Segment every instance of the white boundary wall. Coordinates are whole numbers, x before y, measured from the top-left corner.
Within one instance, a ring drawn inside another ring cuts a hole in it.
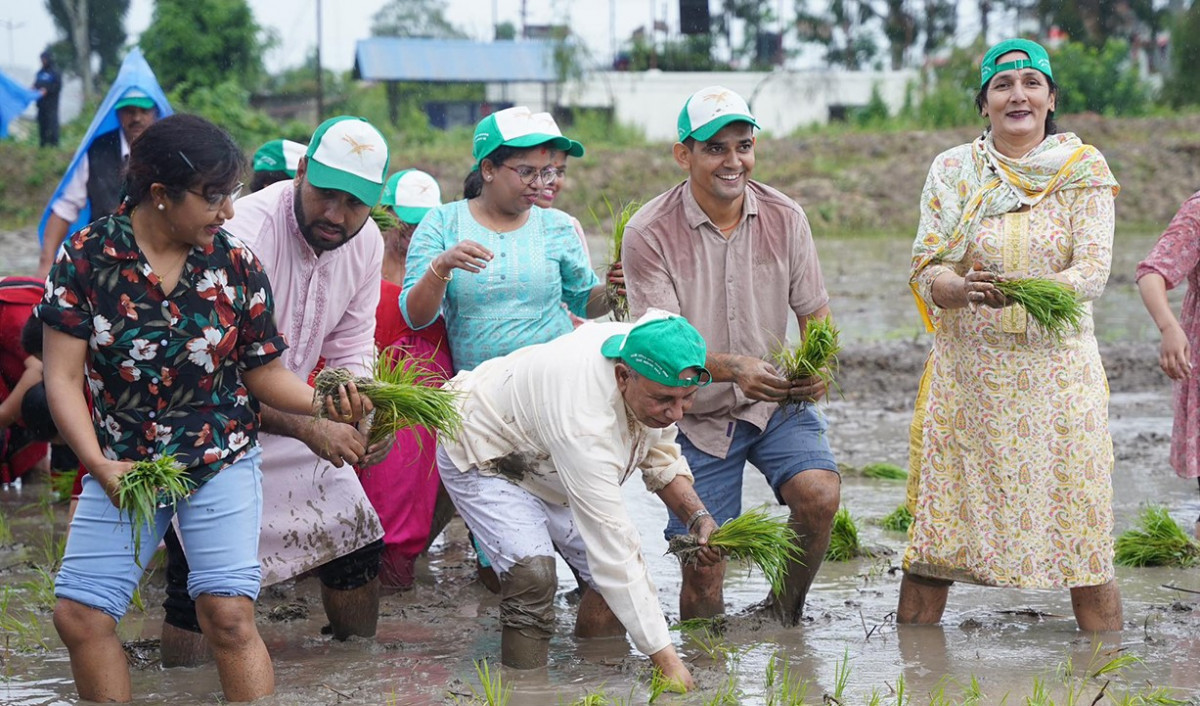
[[[650,140],[674,140],[677,136],[675,127],[679,112],[687,98],[697,90],[712,85],[721,85],[743,95],[764,131],[782,136],[802,126],[828,123],[832,106],[866,106],[876,84],[892,115],[903,106],[907,86],[918,79],[917,71],[854,72],[823,70],[806,71],[744,72],[595,72],[579,82],[571,82],[562,87],[558,103],[565,107],[612,108],[619,123],[640,128]],[[488,85],[487,99],[525,105],[536,111],[550,110],[555,97],[555,89],[537,84]]]

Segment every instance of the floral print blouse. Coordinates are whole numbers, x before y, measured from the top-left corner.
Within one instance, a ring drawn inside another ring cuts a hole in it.
[[[220,231],[211,246],[191,248],[177,286],[168,295],[135,242],[129,216],[119,215],[99,219],[73,235],[63,247],[50,274],[38,315],[47,326],[88,341],[87,378],[98,441],[107,459],[137,460],[171,454],[185,467],[196,488],[254,445],[259,424],[258,408],[243,383],[243,372],[270,362],[287,347],[272,317],[273,301],[269,280],[250,250],[228,232]]]

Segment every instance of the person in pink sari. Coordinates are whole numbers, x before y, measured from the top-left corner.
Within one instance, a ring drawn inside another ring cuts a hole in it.
[[[383,462],[359,471],[359,479],[384,528],[384,546],[379,577],[382,591],[403,591],[413,587],[415,562],[454,514],[453,507],[441,484],[436,468],[437,441],[435,433],[421,426],[398,430],[395,444]],[[389,223],[380,223],[384,249],[380,302],[376,311],[375,345],[380,352],[406,360],[406,364],[419,366],[431,375],[430,384],[437,384],[454,374],[444,321],[440,316],[429,326],[415,331],[408,327],[399,309],[399,297],[405,272],[405,260],[412,234],[426,213],[441,204],[439,185],[431,175],[415,169],[407,169],[392,175],[385,185],[380,206],[396,219]]]
[[[1170,454],[1170,462],[1178,476],[1185,479],[1200,478],[1200,380],[1194,373],[1196,352],[1200,349],[1200,191],[1185,201],[1154,247],[1136,269],[1137,285],[1146,308],[1162,334],[1160,349],[1160,367],[1175,382],[1174,399],[1174,421]],[[1175,317],[1167,298],[1167,292],[1186,280],[1188,284],[1179,319]],[[1200,538],[1200,518],[1195,525],[1196,536]]]

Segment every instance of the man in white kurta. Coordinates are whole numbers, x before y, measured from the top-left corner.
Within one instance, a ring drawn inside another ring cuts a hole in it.
[[[641,552],[640,537],[623,504],[619,486],[637,470],[648,490],[659,495],[703,543],[716,526],[692,489],[692,476],[677,444],[675,424],[710,377],[704,367],[705,345],[699,334],[684,318],[651,311],[637,323],[591,323],[548,343],[530,346],[458,374],[447,386],[461,392],[462,432],[439,449],[439,467],[446,489],[498,573],[501,585],[502,662],[509,667],[532,668],[546,665],[546,647],[554,625],[555,547],[589,586],[580,603],[576,634],[586,637],[627,631],[636,646],[671,678],[689,686],[690,676],[675,652],[657,595]]]
[[[235,202],[235,215],[224,227],[251,248],[269,277],[275,297],[275,321],[289,343],[282,360],[289,370],[306,379],[322,358],[327,367],[345,367],[359,374],[369,374],[374,354],[375,313],[379,298],[383,251],[382,238],[368,211],[381,194],[388,161],[386,142],[375,128],[362,119],[341,117],[328,120],[318,128],[293,181],[279,182]],[[364,430],[334,421],[294,417],[263,406],[262,432],[263,514],[259,550],[263,585],[271,585],[315,569],[322,582],[322,598],[334,637],[373,636],[378,614],[378,569],[384,531],[355,473],[354,463],[368,464],[385,456],[388,449],[367,448]],[[164,662],[175,650],[174,640],[195,639],[173,628],[189,630],[189,620],[179,618],[180,608],[168,604],[163,636]],[[185,664],[194,660],[172,657],[172,663]]]

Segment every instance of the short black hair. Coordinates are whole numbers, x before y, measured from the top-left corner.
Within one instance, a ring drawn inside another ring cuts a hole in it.
[[[20,345],[27,355],[33,356],[41,360],[43,352],[43,325],[39,317],[36,314],[29,316],[22,328],[20,336]]]
[[[163,184],[172,200],[181,199],[185,190],[197,188],[228,189],[242,173],[245,159],[240,149],[227,132],[204,118],[186,114],[175,114],[152,123],[130,146],[124,189],[128,203],[134,207],[148,198],[151,186],[156,183]]]
[[[50,441],[58,436],[58,430],[50,411],[50,407],[44,383],[40,381],[25,391],[21,404],[21,416],[22,422],[34,441]]]
[[[484,160],[489,161],[494,165],[499,166],[512,157],[526,152],[536,147],[516,147],[501,145],[479,161],[480,166]],[[482,193],[483,179],[480,168],[473,168],[464,180],[463,190],[465,199],[470,199],[478,197]]]
[[[254,171],[249,187],[249,193],[253,193],[280,181],[289,180],[293,178],[286,171],[280,170],[272,170],[268,171]]]

